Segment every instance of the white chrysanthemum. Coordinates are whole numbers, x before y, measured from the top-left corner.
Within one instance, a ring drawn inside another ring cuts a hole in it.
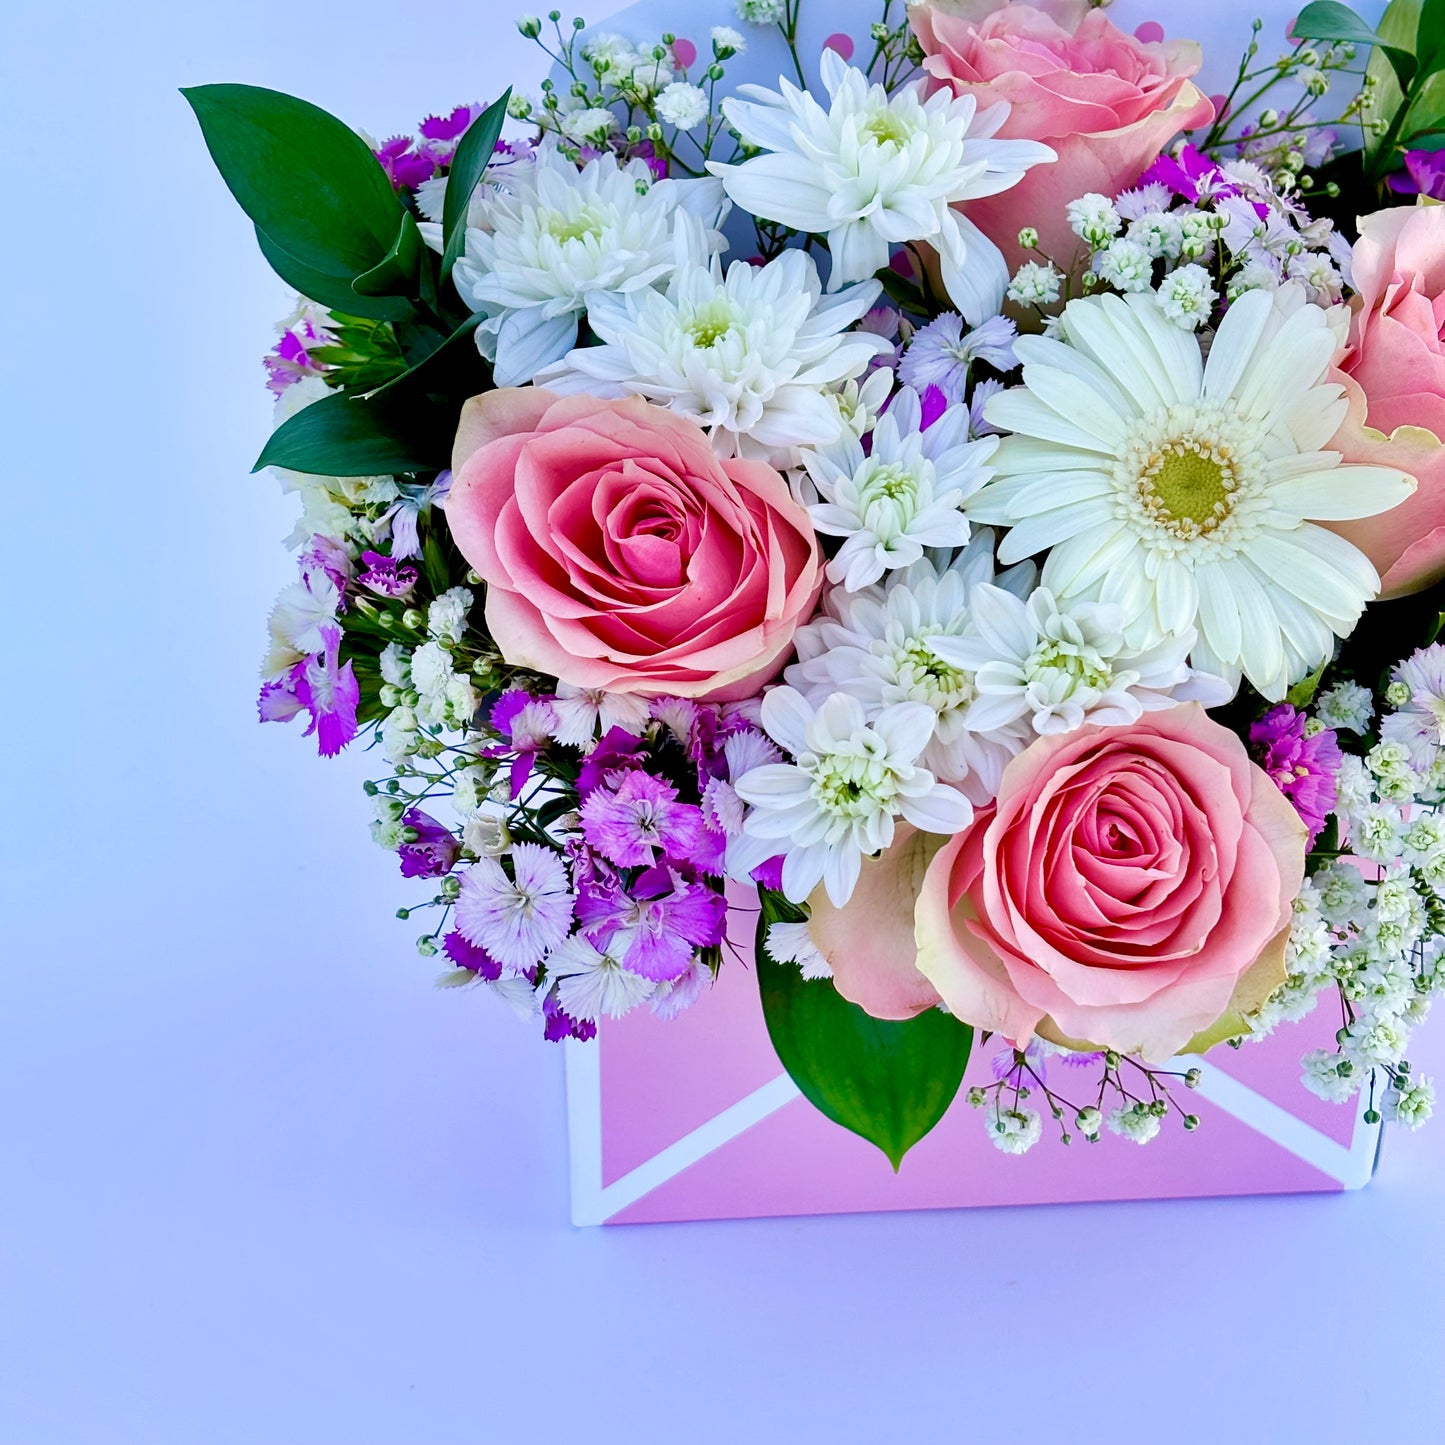
[[[708,170],[722,178],[732,201],[755,215],[807,233],[826,233],[832,259],[830,289],[874,275],[889,264],[889,245],[926,240],[938,249],[944,289],[969,322],[978,323],[999,310],[1009,278],[1001,252],[954,205],[1010,189],[1032,165],[1055,160],[1055,151],[1034,141],[992,139],[1009,115],[1005,104],[978,113],[973,96],[955,97],[945,88],[924,100],[921,86],[908,86],[891,96],[831,49],[823,51],[819,70],[831,103],[826,111],[815,97],[780,78],[781,93],[746,84],[724,103],[724,114],[745,141],[764,153],[735,166],[711,162]]]
[[[653,982],[628,971],[614,958],[601,952],[581,934],[574,934],[561,943],[547,959],[548,977],[557,981],[558,1000],[565,1011],[575,1019],[594,1022],[601,1017],[620,1017],[649,998],[655,987]]]
[[[945,566],[926,558],[890,575],[885,584],[853,593],[834,587],[826,597],[823,614],[795,634],[799,662],[787,669],[786,680],[816,706],[838,691],[859,699],[867,717],[904,702],[923,703],[935,712],[934,731],[919,762],[942,781],[956,784],[978,806],[995,797],[1004,766],[1029,740],[1024,727],[1005,726],[984,734],[965,725],[965,715],[977,696],[972,674],[939,660],[938,645],[963,633],[968,621],[969,596],[977,585],[994,582],[992,530],[979,529],[956,560]],[[1001,586],[1024,595],[1032,588],[1037,572],[1026,562],[998,579]]]
[[[1346,464],[1326,447],[1346,409],[1339,386],[1322,384],[1345,320],[1307,303],[1293,286],[1286,297],[1251,292],[1229,307],[1204,360],[1198,340],[1165,318],[1154,295],[1090,297],[1071,302],[1060,319],[1059,338],[1021,337],[1024,385],[991,397],[985,412],[991,423],[1018,434],[1005,440],[994,460],[995,479],[968,504],[972,519],[1011,527],[999,550],[1005,562],[1048,550],[1042,581],[1060,598],[1088,597],[1120,605],[1130,646],[1145,648],[1161,637],[1198,627],[1193,665],[1237,683],[1241,671],[1272,701],[1331,656],[1335,636],[1347,636],[1379,588],[1379,576],[1361,551],[1316,523],[1373,515],[1403,501],[1413,490],[1413,479],[1393,468]]]
[[[1085,725],[1129,725],[1148,711],[1165,709],[1190,699],[1213,705],[1229,701],[1230,689],[1217,678],[1195,673],[1186,662],[1195,637],[1192,629],[1138,653],[1126,645],[1117,606],[1078,600],[1062,605],[1047,588],[1038,588],[1025,600],[998,587],[980,583],[969,594],[969,623],[963,635],[931,638],[929,649],[943,663],[971,674],[976,695],[963,720],[970,729],[986,734],[1025,720],[1039,736],[1068,732]]]
[[[824,298],[815,264],[807,254],[793,248],[760,269],[738,260],[724,274],[719,259],[709,257],[700,222],[680,216],[676,228],[676,264],[665,293],[651,290],[593,295],[588,308],[589,325],[604,345],[577,349],[538,375],[537,383],[562,394],[585,393],[608,397],[638,395],[695,419],[710,432],[718,453],[768,459],[778,466],[795,465],[799,447],[828,445],[837,439],[840,414],[823,389],[861,375],[872,358],[890,349],[885,339],[865,332],[843,333],[869,310],[882,290],[874,280]]]
[[[673,224],[680,212],[700,218],[697,245],[706,253],[720,250],[724,242],[715,228],[727,203],[713,180],[651,182],[651,173],[640,159],[621,166],[611,154],[589,161],[580,171],[551,145],[542,146],[533,165],[510,177],[508,189],[481,190],[471,206],[464,253],[452,273],[463,301],[486,317],[476,332],[482,353],[495,363],[498,386],[528,383],[540,368],[561,358],[576,342],[578,320],[596,295],[623,296],[646,290],[666,278],[674,266]]]
[[[999,445],[994,438],[969,441],[969,413],[962,406],[949,409],[925,431],[918,393],[905,387],[874,427],[868,452],[850,430],[833,447],[803,455],[805,468],[821,499],[807,508],[818,532],[846,539],[827,567],[827,577],[853,591],[877,581],[886,571],[911,565],[930,547],[953,548],[966,543],[970,524],[960,508],[990,476],[985,464]]]
[[[897,817],[928,833],[954,834],[972,819],[972,807],[961,793],[939,782],[917,760],[934,732],[934,711],[920,704],[906,703],[885,709],[869,722],[857,698],[836,693],[815,710],[796,690],[783,685],[765,694],[761,708],[763,728],[797,761],[762,765],[733,780],[739,796],[751,806],[741,836],[728,840],[727,861],[730,874],[743,879],[772,856],[783,855],[782,890],[790,900],[803,903],[821,882],[835,907],[844,907],[857,884],[863,856],[876,854],[892,844]]]

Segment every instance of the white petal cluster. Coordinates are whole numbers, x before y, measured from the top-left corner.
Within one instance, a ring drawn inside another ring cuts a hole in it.
[[[1275,700],[1332,655],[1335,638],[1349,635],[1380,583],[1366,556],[1319,523],[1373,515],[1403,502],[1414,489],[1413,479],[1393,468],[1345,464],[1327,446],[1344,414],[1342,391],[1325,380],[1346,317],[1306,302],[1301,289],[1247,294],[1231,305],[1203,357],[1198,340],[1168,320],[1154,294],[1093,296],[1070,302],[1054,336],[1019,339],[1025,385],[992,396],[984,412],[991,423],[1011,432],[994,459],[995,478],[967,504],[972,519],[1011,527],[999,550],[1005,562],[1047,551],[1042,581],[1060,600],[1085,598],[1119,605],[1128,642],[1140,650],[1196,627],[1195,666],[1237,684],[1242,672],[1263,696]]]
[[[925,100],[921,86],[909,86],[891,95],[828,48],[819,63],[829,106],[781,78],[779,91],[746,85],[724,103],[724,114],[745,142],[763,153],[737,165],[709,163],[734,202],[751,213],[807,233],[826,234],[833,264],[829,289],[872,276],[888,265],[890,245],[926,240],[939,251],[944,289],[969,322],[977,323],[999,311],[1009,276],[1000,250],[954,207],[971,199],[996,194],[1015,185],[1032,165],[1054,161],[1056,153],[1035,141],[994,139],[1009,114],[1005,104],[978,113],[973,96],[955,97],[943,88]]]
[[[821,499],[808,507],[817,531],[846,539],[828,566],[828,577],[853,591],[873,583],[890,570],[911,565],[929,548],[951,548],[963,545],[969,537],[969,523],[961,508],[991,475],[985,464],[999,445],[996,439],[969,440],[969,412],[960,406],[950,409],[924,431],[919,394],[904,387],[874,427],[868,451],[853,432],[845,432],[833,447],[803,454],[804,466]]]
[[[962,720],[967,727],[986,734],[1025,720],[1038,736],[1070,732],[1084,725],[1129,725],[1148,711],[1165,709],[1191,699],[1211,705],[1228,701],[1231,690],[1218,679],[1192,671],[1186,660],[1195,640],[1192,629],[1138,653],[1129,648],[1124,637],[1121,611],[1114,605],[1075,600],[1062,605],[1047,588],[1040,587],[1025,599],[998,587],[980,583],[969,595],[969,622],[962,635],[931,638],[930,648],[941,662],[972,674],[976,697]]]
[[[733,779],[737,793],[750,807],[740,836],[729,840],[727,862],[730,875],[744,879],[771,857],[783,855],[782,890],[791,901],[803,903],[821,882],[834,906],[844,907],[855,888],[864,856],[878,854],[892,843],[898,817],[920,830],[945,834],[960,832],[972,818],[972,807],[961,793],[941,783],[918,762],[934,731],[935,713],[926,706],[909,702],[886,708],[869,721],[857,699],[837,692],[816,708],[790,686],[776,687],[762,699],[763,729],[796,761],[764,764]]]
[[[718,230],[725,204],[719,185],[713,180],[655,182],[642,160],[621,164],[610,153],[589,161],[579,170],[552,145],[542,145],[530,166],[509,168],[505,185],[481,189],[470,210],[465,249],[453,272],[459,294],[472,309],[486,316],[475,334],[484,355],[494,362],[498,386],[526,384],[541,367],[561,359],[576,342],[578,321],[596,297],[626,297],[664,282],[675,266],[674,224],[680,213],[699,219],[698,246],[705,254],[719,251],[724,243]]]
[[[787,670],[786,681],[817,707],[834,693],[845,693],[859,701],[867,719],[902,703],[924,704],[934,713],[933,733],[919,759],[939,780],[957,785],[977,806],[988,803],[996,794],[1003,767],[1029,741],[1026,728],[1011,724],[980,732],[967,725],[967,713],[978,697],[973,674],[939,659],[940,644],[963,635],[969,620],[969,598],[975,587],[994,582],[992,531],[981,528],[953,562],[926,557],[889,576],[885,584],[853,592],[835,586],[826,596],[822,613],[794,637],[800,661]],[[1025,595],[1035,580],[1035,568],[1025,563],[997,579],[1000,586]]]
[[[719,455],[763,458],[778,466],[795,465],[801,447],[829,445],[838,439],[841,414],[825,389],[861,376],[873,358],[890,349],[883,337],[847,330],[873,306],[882,288],[873,280],[826,297],[811,257],[793,249],[760,268],[738,260],[724,273],[697,220],[677,218],[674,265],[664,292],[646,288],[591,296],[587,310],[589,325],[603,345],[576,349],[537,376],[537,384],[558,392],[613,396],[638,395],[692,418],[709,431]]]

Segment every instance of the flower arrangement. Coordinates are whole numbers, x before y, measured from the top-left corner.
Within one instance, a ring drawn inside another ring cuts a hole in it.
[[[213,157],[276,272],[300,294],[266,363],[278,423],[258,461],[301,497],[297,579],[275,603],[258,707],[263,722],[302,717],[321,755],[374,748],[373,835],[424,893],[401,908],[446,986],[490,990],[557,1041],[639,1008],[669,1019],[696,1001],[722,970],[755,966],[778,1055],[810,1101],[899,1160],[962,1088],[1002,1152],[1027,1151],[1051,1117],[1063,1142],[1195,1128],[1189,1055],[1257,1040],[1319,1006],[1339,1012],[1336,1046],[1303,1058],[1305,1087],[1414,1128],[1432,1112],[1433,1088],[1407,1062],[1408,1040],[1445,976],[1445,183],[1445,6],[1395,0],[1376,31],[1339,3],[1306,4],[1275,56],[1257,21],[1229,95],[1201,93],[1199,47],[1149,24],[1128,35],[1090,0],[883,0],[865,53],[839,34],[815,57],[800,53],[800,0],[738,0],[701,43],[521,19],[554,67],[538,93],[460,107],[380,145],[298,98],[232,84],[187,91]],[[737,85],[737,66],[768,39],[790,73]],[[724,946],[730,909],[757,914],[755,961]],[[993,1068],[964,1088],[969,1056],[989,1042]]]

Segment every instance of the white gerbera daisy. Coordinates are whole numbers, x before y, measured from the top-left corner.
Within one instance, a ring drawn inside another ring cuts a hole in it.
[[[1086,725],[1126,725],[1137,721],[1145,711],[1165,709],[1190,699],[1212,706],[1228,701],[1233,691],[1220,679],[1193,672],[1186,662],[1195,638],[1192,628],[1139,653],[1131,651],[1124,640],[1121,610],[1115,605],[1078,600],[1061,605],[1047,588],[1038,588],[1025,600],[1014,593],[983,582],[969,592],[969,623],[962,636],[941,634],[929,639],[929,648],[941,662],[970,673],[976,697],[961,720],[967,727],[986,734],[1026,720],[1038,735],[1064,733]]]
[[[985,465],[998,446],[996,438],[969,441],[969,413],[964,407],[952,407],[924,431],[919,395],[904,387],[874,427],[868,452],[853,431],[845,431],[831,448],[803,454],[808,476],[822,499],[807,508],[818,532],[847,539],[827,567],[827,577],[853,591],[877,581],[887,570],[908,566],[923,556],[925,548],[962,546],[969,538],[969,523],[961,508],[991,475]]]
[[[1382,512],[1409,497],[1415,482],[1397,469],[1343,463],[1327,446],[1346,410],[1340,387],[1323,383],[1345,319],[1306,302],[1294,284],[1275,295],[1249,292],[1232,304],[1213,338],[1206,364],[1197,338],[1169,321],[1153,294],[1083,298],[1065,308],[1055,338],[1020,338],[1025,385],[994,395],[985,407],[988,421],[1010,432],[993,461],[996,478],[967,504],[972,519],[1009,526],[999,557],[1010,562],[1047,550],[1041,583],[1061,600],[1085,597],[1121,606],[1127,641],[1136,650],[1197,627],[1193,664],[1237,684],[1241,672],[1272,701],[1331,656],[1334,635],[1347,636],[1380,585],[1375,569],[1358,549],[1314,522],[1353,519]]]
[[[889,264],[889,245],[926,240],[940,251],[944,289],[971,324],[998,312],[1009,278],[1001,252],[953,205],[1010,189],[1032,165],[1055,160],[1055,151],[1035,141],[992,139],[1009,114],[1005,104],[978,113],[973,96],[954,97],[944,88],[924,100],[921,86],[908,86],[891,96],[829,48],[820,60],[820,74],[831,101],[826,111],[813,96],[780,78],[781,93],[748,84],[724,102],[724,114],[745,142],[765,152],[738,165],[708,164],[735,203],[753,214],[807,233],[826,233],[832,258],[830,289],[874,275]]]
[[[653,287],[672,271],[675,256],[672,228],[679,211],[701,218],[699,245],[706,251],[717,252],[725,243],[716,228],[727,205],[716,182],[666,180],[650,185],[651,173],[640,159],[621,166],[611,153],[590,161],[579,170],[550,144],[538,149],[534,164],[509,174],[506,188],[481,189],[471,204],[465,250],[453,273],[458,292],[469,306],[487,317],[476,331],[479,348],[493,362],[498,386],[524,385],[543,366],[559,359],[576,343],[578,320],[596,294],[624,295]]]
[[[693,418],[710,432],[719,454],[767,459],[779,467],[795,465],[799,447],[832,444],[841,428],[840,411],[824,389],[862,375],[872,358],[890,349],[884,338],[865,332],[844,333],[872,307],[882,288],[873,280],[826,298],[812,258],[794,248],[761,268],[735,261],[724,276],[720,261],[710,251],[700,222],[679,216],[676,228],[676,264],[664,293],[651,290],[593,295],[588,306],[589,325],[604,345],[580,348],[538,374],[537,384],[563,394],[584,393],[609,397],[637,395]]]
[[[803,903],[821,882],[834,906],[843,908],[856,886],[864,854],[876,854],[892,844],[897,816],[924,831],[953,835],[972,821],[972,807],[963,794],[937,781],[917,760],[934,732],[935,715],[931,708],[911,702],[884,709],[869,723],[857,698],[837,692],[815,709],[795,690],[784,685],[765,694],[761,708],[763,728],[797,761],[759,766],[733,780],[739,796],[751,806],[741,836],[728,840],[727,861],[731,875],[742,879],[773,856],[783,855],[782,890],[791,901]]]
[[[941,644],[958,641],[969,623],[969,596],[978,585],[994,582],[993,531],[981,527],[951,565],[924,558],[888,577],[886,584],[850,593],[839,586],[827,594],[823,613],[794,636],[800,661],[787,669],[786,680],[816,706],[837,691],[858,698],[868,718],[902,702],[922,703],[935,713],[934,730],[919,761],[940,780],[955,784],[978,806],[994,798],[1004,766],[1029,740],[1024,726],[1008,724],[989,730],[972,730],[964,720],[977,695],[973,673],[940,659]],[[1032,563],[1023,563],[997,579],[1000,586],[1024,596],[1033,586],[1037,575]]]

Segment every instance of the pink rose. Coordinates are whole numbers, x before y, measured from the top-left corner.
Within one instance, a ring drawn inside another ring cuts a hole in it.
[[[557,396],[531,387],[498,390],[469,400],[463,411],[453,453],[454,482],[445,509],[457,548],[487,584],[486,622],[505,660],[580,687],[630,693],[736,700],[752,695],[785,665],[795,629],[810,614],[821,587],[821,561],[812,524],[778,473],[761,461],[719,460],[698,424],[642,401]]]
[[[1142,42],[1120,30],[1086,0],[1038,0],[1038,4],[1002,3],[998,0],[937,0],[909,10],[912,26],[927,56],[923,67],[938,85],[976,95],[980,109],[1004,101],[1012,108],[997,135],[1045,142],[1059,154],[1055,164],[1033,167],[1018,184],[998,195],[968,202],[968,216],[1002,249],[1012,268],[1029,256],[1017,244],[1018,230],[1029,225],[1039,230],[1041,251],[1068,270],[1081,243],[1067,225],[1066,204],[1089,191],[1112,196],[1133,184],[1178,132],[1204,124],[1213,117],[1212,103],[1188,80],[1201,66],[1201,48],[1194,42]]]
[[[1306,833],[1297,813],[1232,732],[1210,720],[1198,704],[1187,704],[1122,728],[1091,727],[1034,742],[1005,768],[996,808],[940,849],[929,866],[917,905],[918,966],[957,1017],[1023,1048],[1034,1034],[1073,1046],[1107,1047],[1156,1061],[1248,1029],[1241,1014],[1258,1006],[1285,977],[1283,957],[1294,900],[1303,878]]]
[[[1363,218],[1353,254],[1354,283],[1358,291],[1348,346],[1339,362],[1351,409],[1330,446],[1348,461],[1397,467],[1416,477],[1417,489],[1405,503],[1376,516],[1331,526],[1368,556],[1382,577],[1382,596],[1395,597],[1415,592],[1445,577],[1445,205],[1390,208]]]

